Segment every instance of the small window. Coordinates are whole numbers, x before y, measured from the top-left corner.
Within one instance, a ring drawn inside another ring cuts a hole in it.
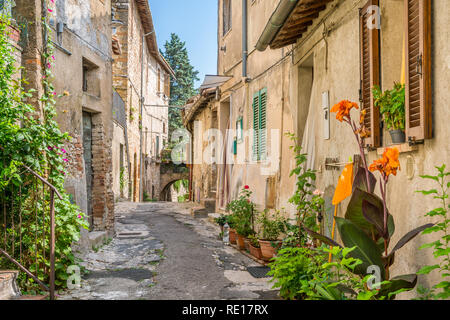
[[[223,0],[223,35],[225,35],[231,29],[232,23],[232,0]]]
[[[82,63],[82,91],[97,97],[100,97],[100,86],[99,71],[99,67],[93,63],[83,58]]]

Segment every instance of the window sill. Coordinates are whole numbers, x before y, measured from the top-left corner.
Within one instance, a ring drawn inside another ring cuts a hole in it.
[[[396,147],[399,151],[401,153],[405,153],[414,152],[418,150],[418,146],[417,145],[411,146],[406,142],[407,143],[397,144],[393,144],[386,147],[378,148],[377,150],[377,154],[381,156],[387,148],[389,148]]]

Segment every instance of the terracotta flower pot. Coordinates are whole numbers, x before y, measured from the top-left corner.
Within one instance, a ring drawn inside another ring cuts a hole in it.
[[[240,250],[244,250],[245,248],[245,237],[241,235],[237,234],[237,245]]]
[[[280,242],[282,241],[273,241],[259,240],[259,241],[261,248],[262,258],[264,261],[268,261],[273,258],[273,257],[277,252],[282,243]],[[272,246],[272,243],[277,246],[275,247]]]
[[[250,254],[254,256],[254,257],[258,259],[262,259],[262,255],[261,248],[258,248],[254,247],[250,242],[249,244],[249,248]]]
[[[248,238],[244,238],[245,250],[249,251],[249,245],[250,247],[249,239]]]
[[[235,230],[230,228],[229,231],[229,240],[231,244],[236,244],[237,237],[236,236],[236,232]]]

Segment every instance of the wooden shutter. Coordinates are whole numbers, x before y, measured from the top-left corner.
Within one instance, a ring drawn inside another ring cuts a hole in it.
[[[260,144],[259,157],[260,160],[264,160],[266,159],[267,149],[267,124],[266,126],[267,119],[266,114],[267,116],[266,106],[267,108],[267,89],[265,88],[260,91],[260,114],[259,119],[260,117],[259,135],[260,139],[259,144]]]
[[[253,137],[253,160],[256,161],[258,160],[259,150],[259,92],[258,92],[254,94],[253,99],[253,130],[254,128]]]
[[[368,12],[369,6],[379,6],[379,0],[369,0],[367,4],[360,10],[360,38],[361,72],[361,109],[366,110],[366,114],[364,122],[366,129],[371,132],[370,137],[365,139],[366,147],[375,148],[380,146],[380,113],[379,109],[374,107],[374,99],[372,90],[375,85],[380,85],[380,54],[379,39],[380,33],[378,28],[369,29],[367,21],[371,21],[373,12]]]
[[[168,97],[170,97],[170,77],[169,75],[165,75],[165,95]]]
[[[416,141],[432,138],[432,110],[431,87],[431,0],[405,0],[406,62],[406,98],[405,102],[406,114],[406,134],[409,140]]]
[[[157,92],[158,94],[161,93],[161,73],[160,69],[158,69],[157,74]]]
[[[265,160],[267,151],[267,131],[266,133],[267,125],[267,88],[264,88],[255,94],[253,98],[253,126],[254,130],[253,145],[253,158],[256,162],[256,160]]]

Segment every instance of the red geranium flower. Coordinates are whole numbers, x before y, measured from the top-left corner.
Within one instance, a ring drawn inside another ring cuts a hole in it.
[[[244,188],[247,190],[250,189],[250,188],[247,184]]]

